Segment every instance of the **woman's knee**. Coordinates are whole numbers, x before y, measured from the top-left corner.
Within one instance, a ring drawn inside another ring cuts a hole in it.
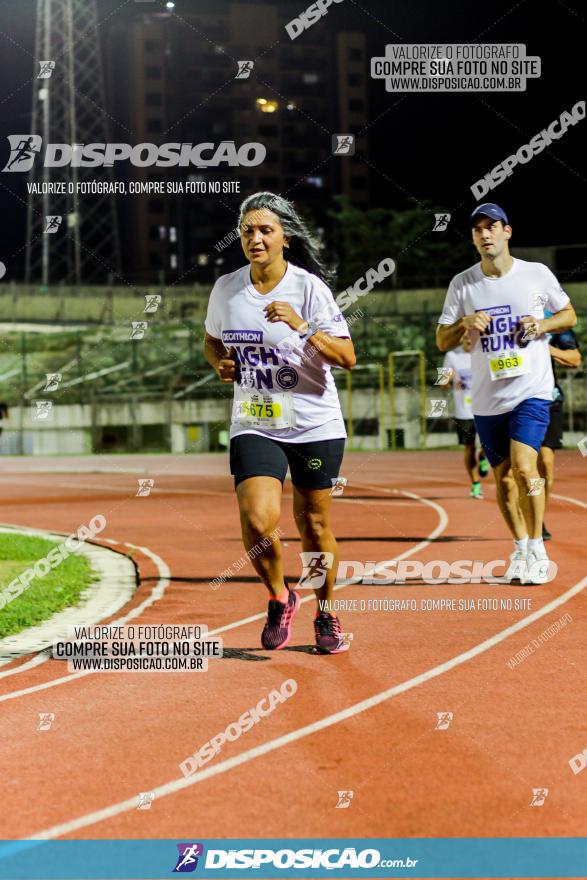
[[[268,500],[242,499],[240,505],[240,512],[241,526],[248,531],[263,536],[267,535],[277,528],[280,516],[280,505]]]
[[[301,535],[308,539],[315,541],[319,541],[327,530],[329,529],[327,516],[324,512],[318,511],[302,511],[296,517],[296,521]]]

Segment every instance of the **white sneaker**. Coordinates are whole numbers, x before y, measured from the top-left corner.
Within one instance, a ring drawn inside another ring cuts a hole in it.
[[[515,550],[510,556],[510,564],[505,574],[505,580],[510,583],[514,580],[517,580],[521,582],[526,572],[526,567],[527,553],[522,550]]]
[[[549,575],[549,568],[551,563],[546,554],[538,555],[534,550],[529,550],[527,554],[525,571],[521,581],[522,584],[544,584],[548,582],[552,579]]]

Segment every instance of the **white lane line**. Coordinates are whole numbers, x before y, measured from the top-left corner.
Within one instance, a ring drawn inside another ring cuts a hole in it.
[[[412,493],[395,490],[403,494],[421,502],[434,509],[438,513],[439,522],[430,534],[418,544],[393,558],[364,571],[362,575],[352,579],[346,579],[345,583],[335,586],[333,590],[339,590],[360,582],[363,577],[369,577],[375,573],[379,567],[400,561],[413,555],[420,550],[430,545],[433,540],[444,531],[448,523],[448,517],[444,508],[434,502]],[[218,628],[209,632],[208,636],[212,636],[252,622],[265,619],[266,611],[259,613]],[[312,589],[307,597],[301,599],[301,603],[310,602],[315,598]],[[362,503],[358,500],[348,498],[347,501],[355,503]]]
[[[41,651],[31,659],[15,667],[11,667],[10,669],[0,672],[0,678],[3,678],[18,674],[27,670],[35,667],[47,661],[50,657],[50,652],[45,651]]]
[[[549,497],[569,502],[576,505],[587,509],[587,503],[584,502],[578,499],[553,493],[551,493]]]
[[[118,486],[101,483],[99,484],[85,483],[61,483],[51,483],[51,485],[67,488],[82,488],[93,490],[110,492],[112,491],[126,494],[130,497],[136,497],[135,486]],[[151,495],[162,494],[174,494],[196,496],[208,495],[215,496],[231,496],[235,493],[228,491],[206,490],[197,490],[174,488],[164,488],[153,486],[150,490]]]
[[[159,578],[148,596],[138,605],[122,617],[112,621],[111,625],[121,625],[139,616],[143,611],[162,598],[170,581],[171,573],[169,568],[165,562],[148,548],[124,542],[124,546],[139,550],[153,560],[159,572]],[[82,671],[27,688],[0,696],[0,702],[52,687],[56,684],[73,680],[85,676],[89,671]],[[5,673],[0,673],[0,678],[4,675],[14,674],[51,659],[50,653],[41,659],[35,658],[28,664],[24,664],[13,670],[9,670]],[[109,543],[118,543],[110,539]]]
[[[466,482],[457,478],[453,479],[441,476],[435,476],[421,470],[412,470],[404,468],[399,468],[396,470],[392,470],[384,475],[392,482],[400,482],[404,477],[408,477],[410,483],[421,481],[426,483],[431,482],[436,482],[448,485],[466,486]],[[360,485],[352,481],[352,488],[360,488]],[[387,490],[390,491],[398,491],[396,490]]]
[[[62,481],[56,482],[52,480],[48,488],[84,489],[107,492],[117,492],[121,494],[125,494],[131,497],[136,497],[135,487],[131,484],[126,485],[116,485],[106,484],[102,482],[98,483],[66,482]],[[195,490],[175,488],[163,488],[155,486],[150,489],[150,494],[175,494],[201,496],[201,495],[224,496],[231,496],[235,493],[231,491],[203,490]],[[14,478],[3,478],[0,474],[0,482],[7,483],[12,483],[22,485],[22,480]],[[67,503],[68,498],[62,499],[55,497],[54,501],[62,500],[63,503]]]
[[[582,591],[587,585],[587,576],[564,593],[540,609],[482,642],[476,646],[429,670],[338,712],[256,747],[185,778],[177,779],[152,789],[156,798],[170,795],[210,778],[221,774],[271,752],[366,711],[394,697],[429,681],[478,656],[551,612]],[[21,840],[40,840],[55,839],[137,808],[137,799],[135,795],[128,799],[38,832]]]
[[[398,490],[393,491],[419,501],[435,510],[439,517],[439,523],[425,539],[410,549],[395,557],[391,560],[387,560],[387,564],[407,558],[430,544],[438,535],[442,533],[448,524],[448,517],[444,508],[434,502],[410,492]],[[0,696],[1,702],[71,681],[89,674],[97,674],[92,670],[87,670],[54,679],[48,682],[26,688]],[[210,631],[207,635],[212,636],[265,618],[267,612],[263,612],[244,618]],[[353,579],[348,579],[345,583],[335,587],[336,591],[360,581],[360,577]],[[313,590],[309,595],[301,600],[302,603],[314,600]],[[160,559],[145,548],[140,548],[155,560]],[[375,572],[375,566],[361,576],[369,576]],[[126,621],[122,620],[113,623],[121,623]],[[128,543],[127,546],[135,546]],[[50,658],[46,657],[42,662]],[[170,574],[169,569],[166,574]],[[159,560],[164,565],[166,564]]]

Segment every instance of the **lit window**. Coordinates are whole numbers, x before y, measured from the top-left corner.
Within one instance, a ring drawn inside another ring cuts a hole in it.
[[[159,233],[159,239],[163,241],[166,237],[166,228],[163,224],[158,227]]]
[[[177,269],[178,264],[177,255],[175,254],[171,254],[170,257],[170,268],[173,269]]]
[[[263,98],[256,98],[256,104],[257,108],[262,112],[267,113],[272,113],[278,110],[279,105],[277,101],[275,100]]]
[[[177,240],[177,231],[176,227],[170,227],[169,230],[169,239],[171,243],[175,243]]]
[[[307,184],[313,186],[317,188],[323,188],[323,177],[319,176],[308,176],[306,179]]]

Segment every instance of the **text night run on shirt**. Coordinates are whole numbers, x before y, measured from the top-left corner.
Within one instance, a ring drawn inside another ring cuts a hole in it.
[[[528,338],[523,340],[525,329],[521,323],[522,315],[514,317],[510,315],[511,310],[509,306],[502,306],[479,310],[492,317],[485,330],[480,333],[481,348],[483,352],[498,351],[525,347],[532,341]]]
[[[267,365],[279,366],[280,362],[288,366],[282,370],[278,370],[275,376],[277,383],[282,389],[288,390],[298,383],[298,373],[291,367],[285,355],[276,347],[265,348],[264,346],[245,346],[241,349],[238,345],[234,347],[241,365],[241,386],[259,389],[273,389],[274,385],[272,367]],[[261,369],[258,365],[260,364],[267,368]]]
[[[260,331],[228,330],[222,332],[222,338],[225,345],[233,348],[238,358],[241,369],[240,387],[272,390],[275,386],[274,379],[281,390],[291,390],[298,382],[298,373],[290,364],[290,362],[278,346],[265,346],[261,344],[264,334]],[[274,374],[273,368],[280,367]],[[252,344],[238,344],[247,342]]]

